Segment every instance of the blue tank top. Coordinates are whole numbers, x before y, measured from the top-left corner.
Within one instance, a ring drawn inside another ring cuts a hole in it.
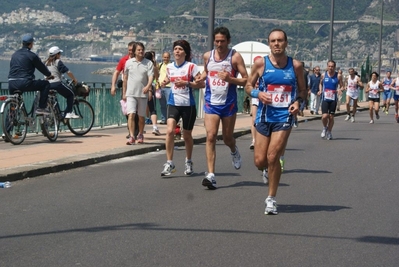
[[[283,68],[275,68],[267,55],[264,58],[265,63],[263,75],[259,79],[259,90],[265,92],[271,93],[273,101],[272,103],[266,105],[259,101],[256,123],[263,122],[288,122],[291,115],[289,112],[288,107],[295,101],[297,93],[297,82],[292,58],[288,56],[287,65]]]
[[[337,90],[339,83],[338,77],[338,73],[336,71],[332,77],[329,76],[327,70],[324,75],[323,86],[322,101],[332,102],[337,100]]]

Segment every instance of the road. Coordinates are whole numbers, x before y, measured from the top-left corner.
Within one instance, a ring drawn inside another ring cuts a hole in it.
[[[175,150],[176,174],[168,178],[161,178],[160,174],[165,158],[164,151],[126,158],[72,170],[14,182],[12,188],[0,190],[0,212],[1,224],[0,245],[0,266],[268,266],[397,266],[399,259],[399,204],[397,165],[398,153],[397,144],[399,125],[393,122],[393,116],[381,115],[381,119],[370,125],[367,112],[360,112],[355,123],[345,122],[343,116],[337,117],[333,133],[334,140],[329,141],[320,139],[321,121],[302,122],[292,133],[286,152],[286,169],[282,177],[277,198],[280,213],[276,216],[264,216],[264,200],[267,195],[267,186],[262,183],[261,174],[253,165],[253,152],[249,150],[250,136],[246,135],[236,140],[244,160],[242,168],[237,171],[232,167],[228,149],[219,141],[217,147],[216,177],[219,189],[210,191],[200,185],[206,169],[204,144],[195,145],[193,158],[195,175],[188,177],[183,176],[184,149]]]

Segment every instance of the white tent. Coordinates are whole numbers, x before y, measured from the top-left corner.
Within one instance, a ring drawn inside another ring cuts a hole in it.
[[[262,57],[270,54],[270,47],[265,44],[259,42],[253,41],[246,41],[233,46],[233,48],[241,54],[247,67],[252,65],[253,63],[253,59],[258,56],[262,56]]]

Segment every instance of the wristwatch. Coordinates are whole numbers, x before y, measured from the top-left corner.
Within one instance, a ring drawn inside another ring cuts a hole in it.
[[[298,101],[299,104],[302,104],[304,100],[300,97],[298,97],[294,100],[297,101]]]

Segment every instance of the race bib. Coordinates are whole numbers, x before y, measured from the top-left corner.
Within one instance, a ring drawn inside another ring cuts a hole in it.
[[[175,82],[179,81],[180,80],[187,82],[187,77],[185,76],[172,76],[174,77],[170,77],[170,81],[173,85],[171,89],[172,89],[173,93],[184,93],[188,91],[189,89],[189,87],[185,85],[186,86],[180,87],[176,86]]]
[[[335,101],[335,94],[336,90],[329,89],[325,89],[324,92],[324,99],[332,101]]]
[[[292,100],[291,98],[292,86],[288,85],[275,85],[269,84],[267,87],[267,92],[271,94],[272,96],[272,102],[270,105],[274,107],[289,107],[290,104]]]
[[[384,90],[387,90],[385,91],[390,90],[390,86],[391,85],[387,84],[385,85],[384,86]]]
[[[225,81],[218,78],[218,71],[210,71],[209,74],[209,81],[211,92],[214,94],[227,94],[228,86],[229,88],[229,83]]]

